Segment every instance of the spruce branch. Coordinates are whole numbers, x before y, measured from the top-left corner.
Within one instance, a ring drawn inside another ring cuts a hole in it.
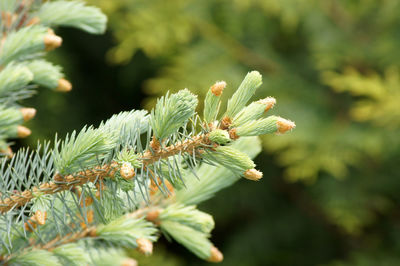
[[[12,209],[25,205],[33,199],[35,193],[52,194],[71,189],[76,186],[81,186],[90,182],[99,181],[107,177],[113,177],[118,169],[118,164],[114,162],[112,163],[103,165],[85,171],[81,171],[74,174],[62,175],[58,173],[52,177],[54,181],[42,184],[38,187],[33,187],[33,188],[14,195],[0,201],[0,212],[4,213]],[[139,160],[142,160],[144,165],[149,165],[156,162],[181,153],[193,153],[198,148],[207,146],[211,143],[205,135],[200,135],[192,139],[169,146],[161,150],[155,152],[147,150]],[[85,128],[83,132],[87,132]]]
[[[221,96],[226,83],[220,80],[210,88],[204,103],[204,119],[200,118],[196,111],[198,97],[186,89],[173,94],[168,93],[158,101],[154,109],[148,115],[146,111],[122,112],[101,123],[99,127],[85,126],[79,133],[74,131],[62,141],[56,138],[53,151],[45,144],[36,151],[20,150],[9,160],[5,158],[1,161],[0,173],[3,178],[0,184],[0,240],[3,246],[1,261],[8,264],[49,265],[88,264],[107,260],[105,248],[111,245],[116,249],[108,252],[109,256],[114,255],[124,262],[127,258],[121,248],[135,248],[149,256],[159,232],[183,245],[199,257],[214,262],[220,262],[224,256],[209,240],[214,224],[212,216],[198,210],[194,205],[209,198],[218,191],[234,183],[242,177],[252,180],[259,180],[263,174],[256,169],[252,159],[260,150],[260,144],[257,138],[251,137],[270,133],[283,133],[295,127],[294,123],[276,116],[261,118],[276,102],[272,97],[245,106],[261,83],[261,75],[256,71],[251,71],[228,102],[228,106],[221,120],[218,116],[221,105]],[[15,101],[31,95],[32,82],[58,91],[70,91],[71,85],[63,76],[61,68],[40,58],[44,53],[60,46],[63,40],[47,27],[63,25],[76,27],[96,34],[104,31],[106,19],[97,8],[93,8],[76,1],[55,1],[43,3],[6,6],[7,14],[1,38],[0,63],[3,68],[0,72],[0,124],[1,150],[6,150],[5,138],[16,136],[26,136],[31,131],[20,124],[34,116],[36,110],[20,108]],[[100,247],[97,257],[91,251]],[[13,13],[17,16],[20,21],[13,21]]]

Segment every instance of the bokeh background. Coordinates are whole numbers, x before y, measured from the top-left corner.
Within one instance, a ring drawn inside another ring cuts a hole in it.
[[[199,207],[215,216],[216,225],[212,239],[225,255],[224,265],[400,265],[400,26],[400,1],[396,0],[155,0],[88,0],[90,4],[98,6],[110,17],[106,35],[94,36],[70,29],[58,29],[56,33],[64,38],[63,46],[50,54],[51,60],[62,65],[74,88],[69,94],[61,94],[39,88],[37,95],[24,104],[38,108],[38,116],[28,125],[34,133],[20,145],[34,145],[38,139],[53,139],[56,132],[62,136],[87,124],[96,124],[119,111],[153,107],[156,97],[171,91],[187,88],[203,97],[208,88],[217,80],[225,80],[228,84],[224,97],[230,96],[248,71],[257,70],[262,73],[264,82],[253,99],[275,96],[278,103],[272,112],[295,121],[298,127],[290,134],[264,137],[263,141],[264,151],[255,161],[264,174],[263,180],[257,183],[242,180]],[[140,258],[140,265],[207,265],[177,244],[169,245],[165,239],[155,246],[155,254],[148,258]]]

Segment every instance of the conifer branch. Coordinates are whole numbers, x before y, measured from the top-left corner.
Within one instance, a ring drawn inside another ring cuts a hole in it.
[[[35,193],[52,194],[71,189],[77,186],[81,186],[90,182],[99,181],[107,177],[113,177],[118,167],[118,163],[115,162],[101,166],[98,166],[92,169],[64,176],[60,175],[59,173],[55,174],[53,178],[54,182],[43,183],[38,187],[34,187],[31,189],[26,190],[22,192],[18,192],[14,195],[8,198],[3,199],[0,203],[0,213],[4,213],[9,211],[14,208],[20,207],[28,203],[35,197]],[[168,146],[157,151],[147,150],[139,160],[142,160],[144,165],[148,165],[175,155],[182,153],[193,153],[197,148],[201,147],[206,148],[210,145],[210,141],[206,135],[203,134],[190,139]]]
[[[295,127],[294,123],[276,116],[262,117],[276,102],[272,97],[245,106],[262,82],[260,73],[252,71],[246,77],[229,101],[223,117],[219,118],[221,96],[226,85],[225,81],[219,81],[209,89],[204,105],[204,120],[196,112],[198,97],[186,89],[160,98],[150,114],[145,111],[122,112],[101,123],[99,127],[85,126],[78,134],[75,130],[62,141],[56,138],[53,151],[49,149],[49,142],[36,151],[21,150],[9,160],[5,158],[0,163],[0,242],[2,246],[1,261],[11,265],[64,265],[70,262],[81,265],[95,264],[96,259],[89,258],[94,245],[105,246],[111,244],[116,247],[119,258],[124,259],[122,248],[135,248],[147,255],[151,254],[153,242],[157,240],[156,232],[161,232],[183,245],[199,257],[212,262],[220,262],[224,255],[208,240],[215,223],[212,216],[197,209],[194,205],[209,198],[216,192],[234,183],[242,177],[256,181],[262,179],[262,173],[256,169],[252,159],[260,150],[260,143],[255,136],[271,133],[283,133]],[[30,5],[11,3],[1,15],[6,18],[1,27],[0,72],[0,151],[9,151],[5,139],[11,137],[23,137],[30,134],[30,130],[20,124],[35,116],[35,109],[20,108],[15,101],[31,96],[33,83],[58,91],[69,91],[72,85],[64,78],[60,68],[40,58],[44,53],[60,46],[63,40],[47,27],[63,25],[76,27],[95,34],[104,33],[106,18],[97,8],[89,7],[81,2],[60,0],[52,2],[35,2],[35,8],[30,9]],[[108,250],[101,255],[114,254]]]

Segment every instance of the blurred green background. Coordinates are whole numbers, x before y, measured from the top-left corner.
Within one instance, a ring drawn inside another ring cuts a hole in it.
[[[400,0],[200,0],[89,0],[90,4],[98,6],[109,16],[108,32],[101,36],[94,36],[70,29],[57,29],[64,40],[63,46],[49,56],[52,61],[61,64],[74,87],[70,93],[62,94],[40,89],[36,96],[24,104],[38,108],[38,116],[28,125],[34,132],[23,144],[33,145],[37,139],[53,139],[55,131],[62,136],[87,124],[96,124],[115,113],[125,110],[153,107],[156,98],[170,90],[175,91],[187,88],[203,97],[208,88],[217,80],[224,80],[229,84],[224,96],[229,97],[249,70],[259,70],[265,80],[254,99],[275,96],[278,104],[271,112],[296,121],[297,127],[292,133],[281,136],[272,135],[263,139],[264,151],[255,161],[264,174],[263,180],[257,183],[243,180],[199,207],[215,216],[216,224],[212,240],[226,256],[222,265],[400,265],[400,50]],[[156,245],[153,257],[140,259],[141,265],[206,265],[177,244],[168,245],[165,239]]]

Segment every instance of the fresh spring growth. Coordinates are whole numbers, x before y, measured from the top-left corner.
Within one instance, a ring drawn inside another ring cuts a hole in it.
[[[272,108],[276,103],[276,102],[275,98],[271,97],[267,97],[267,98],[251,103],[251,104],[244,108],[233,118],[232,122],[232,126],[235,127],[242,125],[247,122],[258,119],[265,113]]]
[[[257,181],[261,179],[263,177],[263,173],[255,169],[249,169],[244,172],[244,176],[245,178],[253,181]]]
[[[62,259],[65,263],[65,265],[88,265],[90,262],[90,258],[87,252],[82,246],[75,243],[70,243],[61,246],[54,249],[53,252],[56,256]]]
[[[177,131],[188,119],[194,115],[198,102],[197,96],[194,95],[186,89],[185,89],[171,95],[168,92],[167,95],[160,98],[157,102],[156,106],[151,113],[150,123],[157,139],[161,140],[171,135]]]
[[[214,227],[214,221],[212,216],[206,213],[197,210],[195,206],[186,206],[179,203],[169,205],[167,208],[166,208],[161,211],[158,217],[161,223],[165,221],[173,221],[181,223],[186,225],[196,230],[207,234],[211,232]]]
[[[66,81],[61,81],[63,74],[60,67],[53,64],[44,60],[33,60],[22,64],[27,67],[33,74],[33,82],[37,84],[51,89],[55,89],[59,87],[67,87],[65,86],[60,86],[60,84]]]
[[[161,229],[173,238],[179,243],[183,245],[199,257],[213,262],[221,262],[224,256],[212,244],[208,239],[210,233],[214,226],[214,221],[211,215],[205,213],[197,210],[195,206],[186,206],[182,204],[170,204],[168,207],[161,211],[158,217]]]
[[[229,186],[241,179],[240,175],[233,175],[232,172],[223,167],[210,165],[206,164],[202,164],[196,172],[198,176],[207,177],[203,178],[197,179],[193,173],[191,173],[185,176],[185,187],[181,189],[177,190],[175,198],[177,202],[180,202],[189,205],[196,205],[214,196],[216,192],[221,190]],[[257,137],[243,137],[233,142],[232,147],[245,153],[251,158],[253,158],[261,152],[261,140]]]
[[[214,142],[218,144],[223,145],[229,143],[231,140],[229,136],[229,134],[226,130],[216,129],[209,133],[209,139]]]
[[[26,67],[19,64],[8,64],[4,69],[0,71],[0,97],[3,98],[12,97],[13,95],[17,95],[20,89],[27,86],[34,78],[34,76],[30,70]]]
[[[152,241],[156,240],[155,234],[157,231],[153,224],[143,219],[139,219],[125,215],[118,218],[105,225],[100,225],[96,231],[96,235],[100,238],[112,244],[121,245],[128,247],[132,247],[136,248],[138,246],[137,239],[144,238]]]
[[[46,50],[45,41],[45,37],[50,35],[48,33],[48,28],[38,25],[29,27],[25,27],[17,31],[10,33],[5,40],[3,44],[0,56],[0,65],[5,65],[12,61],[21,59],[42,52]],[[54,39],[52,42],[48,39],[47,41],[49,45],[55,46]]]
[[[37,249],[27,253],[22,253],[17,256],[13,257],[10,261],[7,262],[7,265],[13,266],[24,265],[41,265],[45,266],[60,265],[60,264],[57,258],[52,252],[45,250],[41,249]]]
[[[142,163],[139,159],[140,157],[140,155],[136,154],[133,149],[123,149],[122,151],[118,153],[116,160],[118,163],[122,164],[125,162],[126,162],[130,163],[132,167],[137,168],[141,167]]]
[[[107,17],[96,7],[86,6],[83,2],[77,1],[56,1],[54,2],[47,2],[42,5],[37,14],[39,21],[43,24],[49,26],[57,26],[55,25],[69,26],[81,29],[87,32],[94,34],[99,34],[104,33],[106,27]],[[65,16],[65,10],[71,15]]]
[[[212,243],[208,240],[208,234],[198,231],[184,224],[174,221],[170,221],[166,220],[160,224],[162,231],[169,235],[176,241],[187,248],[189,250],[202,259],[208,260],[216,257],[215,254],[212,254],[213,247]]]
[[[131,163],[129,162],[123,162],[120,168],[120,173],[121,177],[127,180],[132,179],[135,175],[135,170]]]
[[[4,105],[0,104],[0,134],[3,135],[7,135],[14,136],[14,138],[17,134],[17,126],[22,123],[25,119],[24,119],[24,113],[28,113],[27,112],[28,111],[12,107],[8,107]],[[28,115],[29,114],[25,114],[27,117]]]
[[[119,163],[120,167],[120,176],[126,180],[132,179],[135,175],[135,168],[137,168],[141,167],[142,163],[139,159],[139,155],[135,153],[133,149],[123,149],[117,156],[116,162],[117,161]]]
[[[241,111],[246,104],[254,94],[257,88],[261,86],[262,82],[262,78],[261,74],[257,71],[253,71],[248,73],[239,87],[228,102],[227,109],[225,116],[232,119],[235,115]]]
[[[104,129],[105,128],[100,127],[96,129],[92,127],[85,127],[78,133],[74,132],[66,137],[65,141],[60,144],[61,148],[56,147],[54,154],[55,160],[55,165],[58,171],[62,174],[77,172],[84,165],[88,167],[100,164],[100,160],[103,159],[106,153],[114,149],[117,143],[117,137]]]
[[[220,107],[221,101],[221,96],[223,91],[226,86],[226,82],[224,81],[220,81],[218,82],[217,82],[211,87],[207,93],[204,104],[204,119],[206,123],[211,123],[215,121],[218,115]]]
[[[250,121],[240,126],[233,130],[233,134],[234,134],[240,137],[243,136],[256,136],[273,133],[280,133],[282,134],[294,128],[295,128],[295,123],[277,116],[269,116],[269,117],[261,119]]]
[[[213,162],[216,162],[233,171],[233,172],[242,176],[244,172],[255,167],[254,163],[247,154],[229,146],[220,146],[215,149],[215,152],[211,152],[203,154],[203,158],[205,158]]]

